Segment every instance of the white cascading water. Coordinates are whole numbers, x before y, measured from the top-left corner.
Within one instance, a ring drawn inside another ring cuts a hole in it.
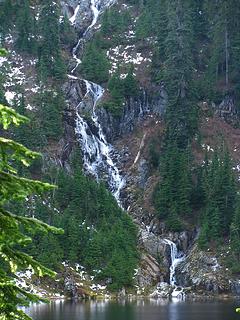
[[[93,102],[93,108],[92,112],[91,119],[94,125],[97,129],[97,133],[93,134],[87,123],[81,116],[79,112],[77,112],[77,116],[76,131],[83,150],[83,157],[85,169],[90,173],[95,176],[96,179],[99,180],[99,174],[103,171],[107,173],[108,177],[108,182],[110,189],[118,202],[119,200],[120,192],[124,184],[124,180],[121,176],[117,167],[112,159],[113,147],[107,142],[102,129],[101,125],[99,121],[95,110],[97,103],[101,98],[103,96],[104,90],[102,87],[94,83],[85,80],[86,88],[86,92],[85,97],[91,98]],[[84,103],[84,97],[77,108],[81,110],[81,104]]]
[[[101,172],[107,173],[109,188],[120,205],[120,192],[124,184],[124,180],[121,176],[117,167],[112,158],[113,152],[113,147],[107,142],[96,113],[96,105],[102,97],[104,93],[104,89],[99,85],[84,79],[86,87],[86,93],[82,100],[77,107],[77,115],[76,128],[75,130],[82,148],[84,165],[85,169],[90,173],[98,180],[99,180]],[[77,52],[79,47],[84,40],[88,33],[96,24],[100,13],[99,9],[100,5],[100,0],[91,0],[91,7],[93,18],[91,23],[86,30],[82,38],[81,37],[73,50],[73,57],[76,62],[76,66],[71,70],[72,75],[82,61],[77,56]],[[91,129],[80,113],[82,105],[86,99],[91,99],[93,107],[91,115],[91,120],[94,126],[97,130],[97,133],[92,133]],[[75,76],[69,75],[71,79],[77,79]],[[115,1],[109,0],[109,6]],[[74,22],[72,18],[72,23]]]
[[[169,282],[174,288],[174,289],[172,293],[172,297],[179,298],[183,298],[184,296],[183,288],[177,286],[176,275],[176,268],[185,258],[186,257],[182,254],[183,253],[178,251],[176,244],[168,239],[164,239],[165,243],[169,245],[170,247],[171,253],[171,257],[170,276]]]
[[[101,0],[91,0],[90,5],[90,6],[92,13],[93,16],[91,24],[88,26],[83,35],[81,38],[80,37],[77,44],[73,49],[72,55],[76,62],[76,66],[72,69],[71,73],[73,74],[77,68],[81,63],[81,61],[77,56],[78,49],[79,49],[81,45],[84,41],[88,35],[89,31],[95,26],[98,20],[98,18],[101,12],[100,10],[101,6]],[[76,18],[78,12],[80,8],[80,5],[78,5],[75,10],[74,13],[74,14],[70,19],[70,21],[74,26]],[[108,7],[110,7],[113,3],[114,5],[115,0],[109,0],[108,3]]]
[[[78,41],[77,45],[73,48],[73,57],[76,61],[77,62],[75,67],[72,69],[71,73],[75,73],[74,72],[81,63],[81,60],[77,57],[77,53],[80,46],[88,34],[89,31],[94,27],[97,22],[100,12],[98,8],[99,6],[100,1],[98,0],[91,0],[91,8],[93,16],[93,18],[91,24],[88,26],[83,35]],[[74,24],[75,22],[76,16],[79,10],[80,6],[81,5],[78,5],[75,10],[74,14],[72,18],[70,18],[71,23]]]

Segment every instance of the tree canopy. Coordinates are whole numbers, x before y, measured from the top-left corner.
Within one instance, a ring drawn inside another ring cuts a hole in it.
[[[25,166],[29,166],[34,159],[40,156],[39,154],[30,150],[13,140],[8,139],[4,137],[0,137],[0,231],[0,319],[14,320],[19,319],[23,320],[30,319],[22,310],[18,309],[19,306],[26,306],[31,302],[35,302],[39,300],[37,296],[29,293],[19,286],[16,281],[16,272],[30,269],[38,276],[48,275],[53,276],[54,272],[45,267],[23,251],[24,247],[31,242],[31,235],[37,231],[59,233],[62,231],[46,224],[30,216],[24,216],[13,214],[8,210],[9,202],[23,200],[31,195],[38,194],[50,190],[55,187],[47,183],[24,178],[18,174],[17,166],[18,162]],[[29,120],[25,117],[20,115],[14,110],[6,106],[0,105],[0,124],[3,130],[7,130],[11,124],[17,126]]]

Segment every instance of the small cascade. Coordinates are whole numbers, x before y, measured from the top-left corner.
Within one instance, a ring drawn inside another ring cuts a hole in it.
[[[86,91],[85,95],[81,101],[77,106],[77,117],[75,130],[83,152],[83,159],[85,170],[94,176],[97,181],[107,176],[109,188],[120,205],[120,192],[124,185],[124,179],[122,178],[118,169],[112,158],[114,153],[113,147],[107,142],[97,115],[96,110],[97,104],[104,94],[104,89],[99,85],[89,81],[85,80]],[[78,78],[73,75],[78,66],[81,62],[77,55],[81,46],[87,38],[90,31],[95,25],[101,12],[101,0],[91,0],[92,21],[84,33],[79,39],[77,44],[73,49],[72,55],[77,64],[75,66],[71,71],[70,79],[78,81]],[[91,101],[92,108],[90,116],[91,117],[90,121],[86,121],[82,116],[80,111],[84,109],[84,105],[86,101]],[[77,7],[71,22],[74,24],[79,7]],[[116,0],[109,0],[108,6],[111,6]]]
[[[169,281],[170,285],[174,287],[174,289],[172,293],[172,297],[177,298],[183,298],[184,296],[183,288],[182,288],[179,286],[177,286],[176,275],[176,267],[185,259],[185,255],[181,252],[178,251],[176,244],[168,239],[164,239],[164,242],[170,246],[171,254],[170,276]]]
[[[74,60],[76,61],[76,65],[75,66],[71,71],[72,75],[73,74],[81,62],[81,61],[77,56],[77,54],[81,45],[83,44],[90,30],[94,27],[97,22],[100,13],[99,6],[99,0],[91,0],[91,5],[90,5],[93,17],[91,24],[88,26],[83,35],[81,38],[79,38],[77,45],[73,48],[73,52],[72,52]],[[77,7],[72,18],[70,18],[70,21],[74,24],[76,17],[77,14],[79,10],[79,6],[77,6]]]
[[[77,55],[78,55],[79,49],[83,47],[84,42],[88,37],[89,33],[96,24],[98,20],[98,18],[104,8],[101,4],[102,0],[91,0],[90,5],[90,6],[92,13],[92,21],[83,34],[79,39],[76,45],[73,49],[72,53],[73,57],[76,62],[76,63],[75,67],[70,71],[72,75],[81,63],[81,59],[79,59]],[[74,25],[75,23],[76,17],[79,10],[80,6],[78,5],[75,10],[74,15],[69,19],[72,24]],[[107,6],[108,7],[115,3],[115,0],[109,0]]]

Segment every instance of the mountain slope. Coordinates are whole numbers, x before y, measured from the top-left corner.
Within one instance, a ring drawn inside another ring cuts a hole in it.
[[[237,218],[238,214],[238,138],[239,134],[237,62],[238,58],[238,38],[233,25],[238,23],[238,10],[233,12],[231,3],[224,12],[224,1],[215,9],[208,3],[189,1],[188,6],[176,0],[145,3],[141,1],[81,1],[67,0],[54,3],[47,0],[43,2],[25,0],[22,5],[6,1],[1,4],[4,14],[10,18],[8,24],[3,25],[4,45],[9,51],[8,61],[0,61],[6,66],[5,79],[1,82],[6,94],[0,97],[32,119],[32,123],[23,130],[12,133],[21,141],[45,154],[43,161],[34,165],[26,174],[36,177],[43,177],[59,185],[60,190],[43,200],[33,198],[28,200],[28,214],[33,214],[49,222],[66,227],[66,238],[47,239],[37,235],[32,253],[45,252],[40,255],[43,261],[50,263],[47,258],[49,242],[56,253],[51,262],[54,268],[63,260],[84,264],[90,273],[94,271],[94,264],[104,273],[99,278],[113,289],[119,289],[123,286],[132,286],[134,273],[137,280],[139,292],[160,282],[169,282],[169,268],[172,263],[170,248],[164,239],[172,240],[188,257],[180,266],[186,275],[178,280],[181,285],[212,292],[238,292],[239,259]],[[203,262],[198,275],[189,273],[188,264],[193,271],[199,256]],[[136,231],[132,219],[138,227],[139,234],[138,245],[142,256],[136,273],[138,260]],[[128,213],[123,213],[103,184],[110,190]],[[225,258],[221,249],[230,246],[230,251]],[[116,248],[110,251],[111,241],[116,241]],[[222,268],[215,268],[215,257]],[[30,16],[30,20],[22,22],[26,14]],[[233,285],[222,285],[222,277],[224,283],[231,281]],[[99,185],[95,184],[94,179],[104,182]],[[205,259],[210,259],[205,271]],[[212,280],[205,279],[206,271]],[[115,232],[119,237],[118,242],[114,237]],[[54,36],[50,37],[49,30],[53,31]],[[225,39],[220,35],[225,30]],[[124,277],[127,268],[130,272]]]

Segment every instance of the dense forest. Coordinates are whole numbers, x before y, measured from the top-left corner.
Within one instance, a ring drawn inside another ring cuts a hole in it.
[[[230,244],[232,251],[224,263],[237,275],[240,271],[240,206],[238,177],[233,169],[234,161],[224,137],[217,137],[218,143],[210,153],[205,149],[203,162],[196,161],[195,145],[202,146],[202,137],[200,127],[203,120],[203,105],[208,105],[207,113],[210,118],[215,111],[212,105],[219,105],[225,98],[231,98],[235,107],[233,114],[224,120],[235,128],[239,128],[240,76],[240,2],[236,0],[219,0],[215,1],[201,0],[128,0],[123,8],[122,1],[107,9],[99,18],[101,25],[85,43],[76,74],[80,77],[99,84],[105,88],[106,93],[99,105],[117,121],[121,118],[125,111],[124,107],[133,101],[138,104],[144,91],[151,92],[157,88],[163,88],[168,98],[164,116],[164,133],[160,140],[156,136],[149,148],[148,162],[158,179],[151,198],[155,218],[165,223],[167,231],[179,232],[193,227],[199,229],[198,246],[203,251],[210,247],[216,249]],[[78,40],[78,35],[67,16],[62,15],[60,3],[48,0],[36,1],[25,0],[21,1],[6,0],[0,2],[0,47],[18,52],[27,61],[32,59],[36,61],[34,68],[38,90],[30,99],[35,109],[28,109],[29,99],[25,93],[24,85],[15,85],[16,94],[11,105],[7,99],[5,83],[12,66],[4,63],[0,70],[0,104],[13,107],[22,116],[28,117],[30,121],[4,133],[4,137],[11,138],[31,149],[43,154],[42,158],[33,159],[31,166],[27,167],[14,161],[13,166],[21,176],[31,179],[37,179],[59,186],[40,196],[34,193],[19,201],[4,201],[4,208],[19,216],[34,217],[63,230],[63,234],[44,234],[41,229],[31,236],[33,241],[25,247],[25,253],[37,259],[47,267],[58,271],[65,260],[71,264],[80,263],[99,280],[111,279],[107,287],[114,291],[134,285],[134,273],[140,258],[137,241],[138,229],[129,214],[120,208],[115,198],[107,188],[106,181],[98,182],[84,170],[83,158],[79,146],[75,147],[65,166],[54,160],[51,153],[64,135],[64,113],[68,106],[63,88],[73,64],[71,52]],[[114,66],[109,56],[111,48],[129,45],[125,37],[130,25],[132,32],[131,45],[136,47],[142,52],[152,52],[150,65],[140,74],[133,62],[117,61]],[[1,199],[7,196],[1,185]],[[9,46],[9,34],[13,40]],[[13,169],[5,167],[5,172]]]

